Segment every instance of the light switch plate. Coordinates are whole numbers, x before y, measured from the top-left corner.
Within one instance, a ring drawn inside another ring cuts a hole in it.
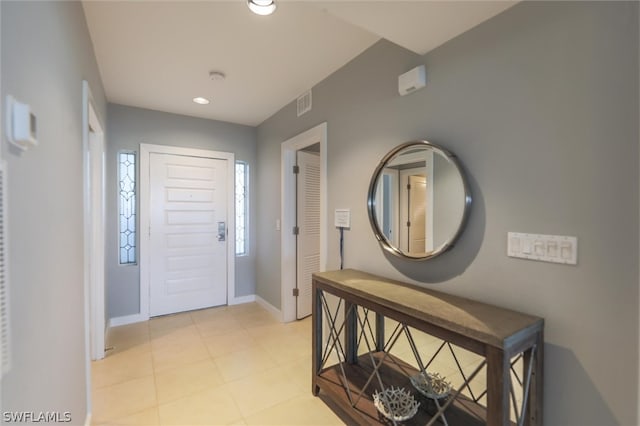
[[[577,238],[570,236],[563,236],[508,232],[507,241],[507,256],[512,257],[548,262],[575,265],[577,264]]]

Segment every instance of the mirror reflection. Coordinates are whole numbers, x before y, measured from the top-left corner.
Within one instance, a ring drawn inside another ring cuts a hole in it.
[[[374,231],[384,248],[395,254],[416,259],[429,258],[448,250],[461,230],[467,215],[467,208],[471,201],[465,180],[455,157],[449,152],[425,141],[418,141],[402,145],[388,154],[378,167],[373,177],[370,190],[369,211]]]

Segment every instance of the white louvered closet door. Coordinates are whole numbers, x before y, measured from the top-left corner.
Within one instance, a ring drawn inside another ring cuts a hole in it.
[[[312,286],[311,282],[312,274],[319,271],[320,267],[320,155],[299,151],[297,155],[297,161],[299,168],[299,172],[297,176],[297,225],[299,229],[297,240],[297,284],[298,296],[296,300],[296,311],[298,320],[311,315],[312,301]]]

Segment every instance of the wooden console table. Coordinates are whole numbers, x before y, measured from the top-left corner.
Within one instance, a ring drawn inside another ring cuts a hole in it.
[[[400,333],[404,331],[421,369],[426,370],[410,333],[411,328],[439,338],[453,350],[453,344],[479,355],[485,360],[471,373],[464,373],[456,360],[465,383],[453,391],[447,401],[429,412],[425,407],[429,401],[422,400],[418,414],[403,424],[434,424],[437,420],[452,425],[486,424],[491,426],[522,425],[529,426],[542,425],[543,359],[543,319],[490,305],[353,270],[340,270],[313,274],[312,393],[317,395],[322,392],[345,411],[357,425],[385,423],[373,405],[372,393],[390,386],[401,386],[417,395],[408,378],[420,371],[389,352],[398,338],[396,332],[385,342],[384,319],[389,318],[398,322]],[[486,366],[486,406],[461,394],[464,386],[470,390],[469,383]],[[512,372],[520,381],[522,402],[516,404]],[[515,359],[522,359],[521,379],[514,369]],[[326,293],[337,297],[337,306],[330,306]],[[511,414],[512,407],[516,420],[513,424]],[[335,363],[328,366],[332,355]],[[367,347],[363,355],[363,341]],[[370,321],[369,316],[375,316],[375,321]]]

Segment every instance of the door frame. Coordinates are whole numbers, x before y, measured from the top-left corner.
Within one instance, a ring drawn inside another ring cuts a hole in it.
[[[390,241],[395,246],[399,246],[400,205],[400,174],[397,169],[393,169],[386,167],[381,172],[381,178],[390,177],[392,182],[387,199],[389,199],[391,203],[390,209],[391,213],[389,222],[391,223],[391,238],[388,238],[384,231],[382,232]],[[383,202],[379,203],[376,203],[376,216],[379,222],[384,224],[385,218],[383,210]],[[378,185],[378,189],[376,191],[376,200],[384,200],[385,195],[386,196],[383,185]]]
[[[105,155],[104,128],[95,111],[95,103],[88,83],[85,79],[82,83],[83,102],[83,123],[82,134],[84,182],[83,186],[84,218],[84,253],[85,311],[87,340],[89,359],[96,360],[104,358],[106,322],[105,313],[105,189]],[[91,144],[98,144],[97,150],[102,154],[99,159],[100,175],[99,181],[92,177],[96,164],[92,162],[96,158],[90,155]],[[97,194],[102,208],[96,212],[92,197]]]
[[[320,142],[320,271],[326,271],[327,252],[327,123],[324,122],[282,143],[281,148],[281,261],[281,313],[283,322],[296,321],[296,302],[293,291],[296,286],[296,238],[292,231],[296,223],[296,193],[295,176],[293,172],[293,167],[296,163],[296,152],[309,146]]]
[[[88,81],[82,80],[82,141],[83,175],[83,239],[84,251],[83,272],[85,335],[85,359],[86,404],[87,414],[85,423],[89,424],[92,412],[91,361],[104,358],[105,339],[107,323],[105,315],[106,306],[105,287],[105,193],[106,174],[105,163],[105,142],[104,127],[96,112],[95,102]],[[98,150],[102,153],[101,160],[101,178],[99,182],[91,178],[94,169],[91,164],[90,147],[94,143],[99,143]],[[97,190],[101,205],[101,211],[95,211],[92,196]]]
[[[148,320],[150,316],[150,261],[149,257],[150,247],[150,221],[149,217],[150,207],[150,154],[155,153],[227,160],[227,237],[228,241],[227,248],[227,305],[232,304],[235,298],[235,157],[234,153],[181,147],[140,143],[140,151],[140,229],[140,312],[141,320]]]
[[[407,155],[405,161],[409,161],[413,160],[425,162],[426,192],[426,201],[427,205],[425,230],[426,234],[425,243],[425,249],[428,251],[434,249],[434,242],[433,238],[434,230],[433,218],[434,212],[434,188],[433,184],[434,178],[434,160],[432,151],[423,153]],[[399,170],[398,175],[398,204],[399,202],[398,214],[400,219],[398,224],[406,224],[406,221],[402,218],[406,218],[408,214],[406,202],[407,201],[404,189],[406,186],[405,181],[411,173],[422,170],[420,167],[413,169],[407,169]],[[406,226],[399,226],[398,241],[399,246],[402,247],[403,237],[402,236],[407,227]],[[407,234],[404,238],[409,239]]]

